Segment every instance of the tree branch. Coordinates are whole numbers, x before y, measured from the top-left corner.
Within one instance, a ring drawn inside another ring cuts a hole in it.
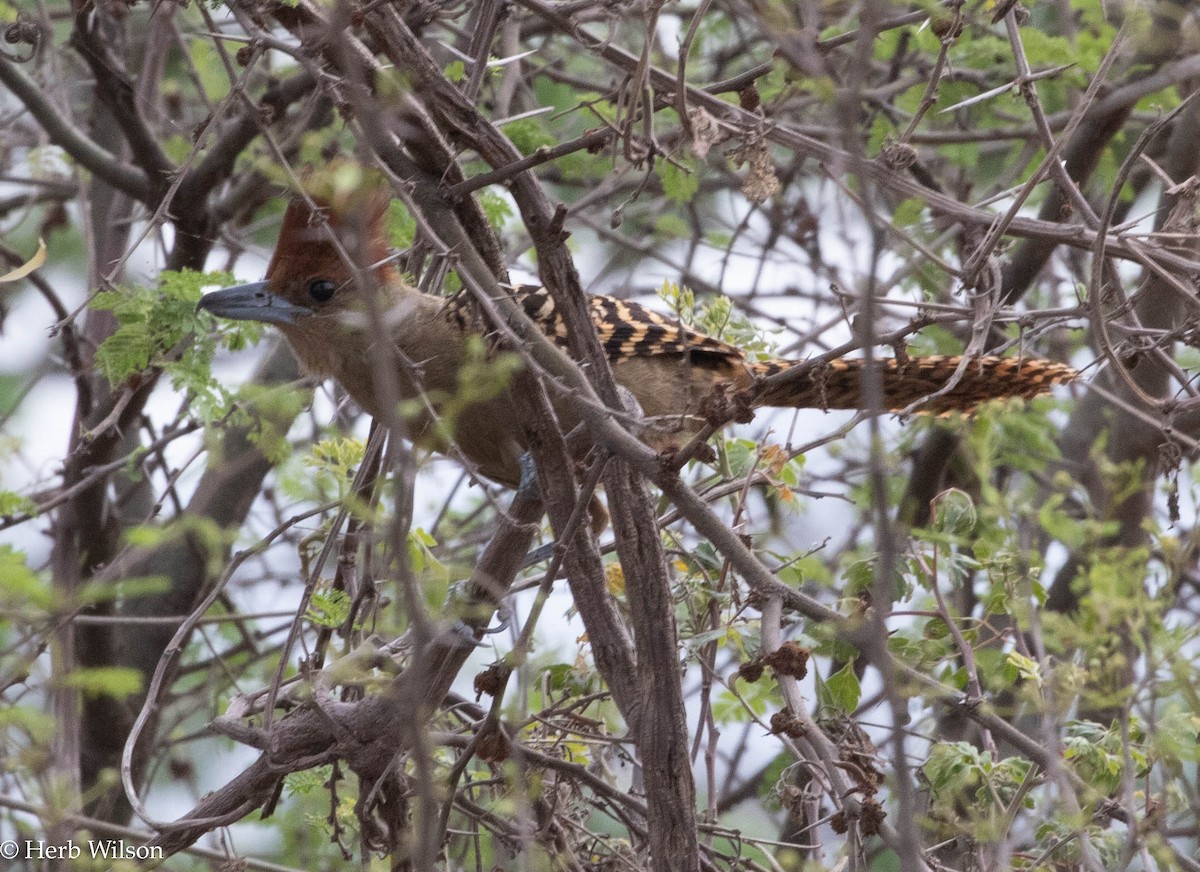
[[[0,80],[22,103],[38,121],[53,143],[61,147],[77,162],[116,189],[138,201],[148,204],[150,197],[150,187],[143,173],[122,161],[95,143],[83,132],[70,123],[50,102],[47,94],[13,62],[0,55]]]

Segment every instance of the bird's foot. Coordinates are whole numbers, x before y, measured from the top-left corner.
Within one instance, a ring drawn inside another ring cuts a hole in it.
[[[477,629],[460,619],[455,619],[448,629],[449,634],[455,639],[456,644],[466,647],[486,647],[487,642],[476,638],[476,634],[492,635],[504,632],[509,629],[512,623],[513,613],[510,605],[506,602],[497,606],[496,613],[499,622],[498,626]]]
[[[484,647],[486,643],[475,638],[475,629],[461,619],[455,619],[444,632],[453,640],[453,646],[463,648],[470,647]]]

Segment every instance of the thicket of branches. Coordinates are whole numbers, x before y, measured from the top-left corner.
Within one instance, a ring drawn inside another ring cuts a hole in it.
[[[4,477],[0,494],[1,837],[19,839],[18,868],[40,868],[24,840],[66,845],[107,838],[162,848],[174,869],[241,857],[247,868],[327,868],[379,856],[396,869],[1197,869],[1197,735],[1194,327],[1200,118],[1190,4],[1012,3],[450,0],[1,3],[0,120],[3,331],[20,345],[0,374]],[[312,385],[274,334],[195,313],[203,289],[259,278],[286,199],[315,166],[349,187],[370,167],[394,188],[389,227],[401,270],[427,292],[468,294],[520,357],[481,357],[473,380],[511,388],[542,488],[513,496],[370,426],[335,384]],[[767,416],[660,455],[599,412],[583,440],[557,427],[552,380],[621,408],[584,305],[584,290],[638,298],[755,353],[829,360],[846,354],[1003,353],[1065,359],[1086,372],[1079,385],[1028,404],[997,404],[968,419],[913,419],[902,429],[883,414]],[[568,322],[572,361],[540,345],[503,287],[532,273],[549,289]],[[599,487],[614,521],[596,539],[580,510]],[[521,567],[537,541],[558,543],[548,562]]]

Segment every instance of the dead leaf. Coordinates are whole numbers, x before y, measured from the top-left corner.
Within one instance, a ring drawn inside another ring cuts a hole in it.
[[[0,276],[0,283],[12,283],[24,278],[39,268],[47,261],[47,249],[43,239],[39,239],[38,250],[30,260],[18,267]]]

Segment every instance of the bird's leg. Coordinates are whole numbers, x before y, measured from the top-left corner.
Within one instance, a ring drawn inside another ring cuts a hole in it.
[[[536,464],[531,453],[527,451],[522,453],[519,459],[520,475],[517,491],[518,496],[541,496],[540,485],[537,479],[537,473]]]
[[[553,556],[556,542],[550,542],[536,548],[527,553],[521,565],[522,570],[526,569],[550,559]]]
[[[579,502],[575,507],[565,529],[557,532],[566,539],[558,538],[553,542],[541,546],[527,553],[521,568],[526,569],[536,564],[562,556],[559,552],[559,544],[568,541],[585,517],[590,514],[590,528],[593,536],[598,537],[608,525],[610,518],[606,508],[595,492],[606,463],[606,458],[601,457],[594,459],[584,478],[579,495],[588,495],[586,502]],[[561,564],[556,561],[551,564],[555,573]]]
[[[520,477],[517,492],[518,496],[523,495],[540,497],[541,491],[536,472],[536,464],[530,452],[526,451],[522,453],[519,460],[520,464]],[[534,549],[527,553],[521,565],[522,570],[529,568],[548,559],[553,555],[555,543],[551,542]]]

